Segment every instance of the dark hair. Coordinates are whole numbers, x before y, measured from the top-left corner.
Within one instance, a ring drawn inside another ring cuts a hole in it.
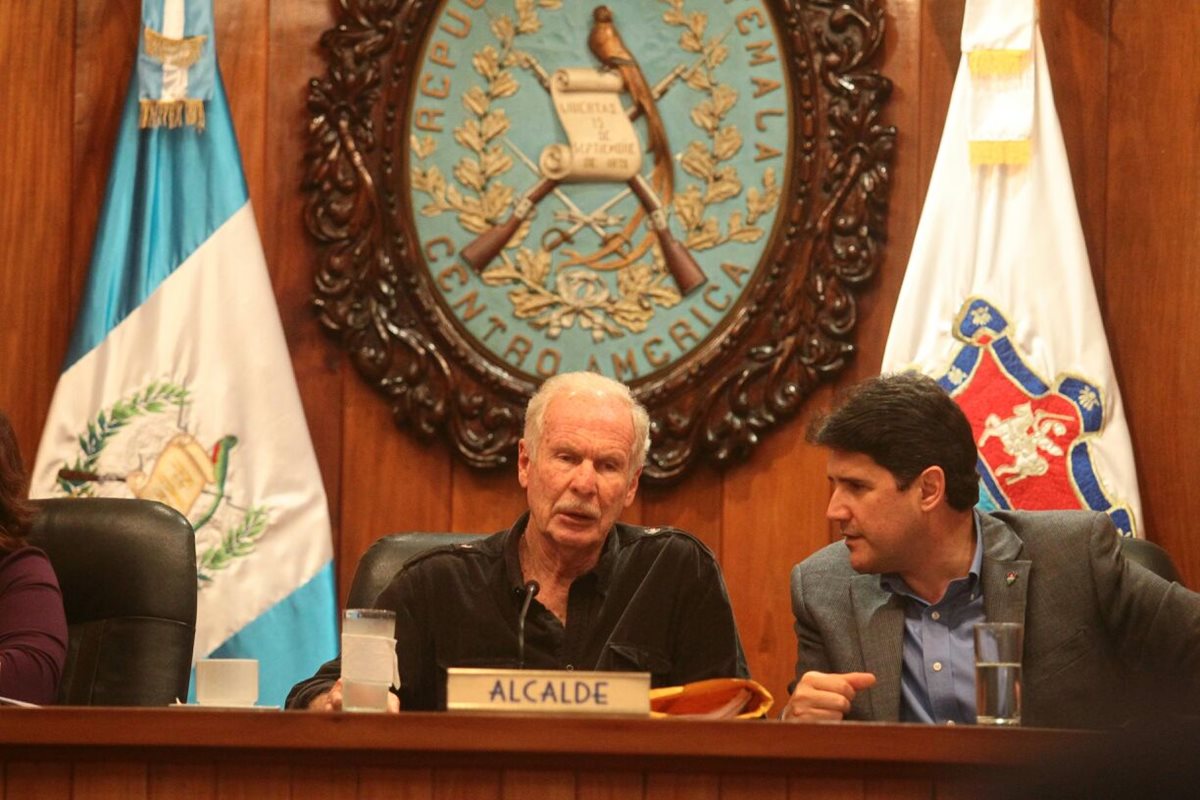
[[[26,498],[27,478],[14,431],[7,415],[0,410],[0,552],[15,550],[23,544],[25,531],[33,514],[33,509]]]
[[[813,421],[806,434],[809,442],[836,450],[867,455],[894,476],[900,489],[905,489],[929,466],[939,466],[945,474],[947,499],[950,506],[959,510],[968,510],[979,500],[976,445],[970,424],[962,410],[934,380],[915,371],[870,378],[850,388],[832,412]]]

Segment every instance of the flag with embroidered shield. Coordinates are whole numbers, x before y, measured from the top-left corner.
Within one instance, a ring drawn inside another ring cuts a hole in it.
[[[937,378],[970,417],[979,449],[982,507],[1035,509],[1088,508],[1107,512],[1122,535],[1141,535],[1138,484],[1128,428],[1101,320],[1033,0],[967,0],[961,56],[943,134],[883,358],[883,372],[913,368]]]
[[[260,660],[260,704],[281,704],[290,686],[336,652],[336,615],[328,509],[250,203],[232,122],[215,58],[211,0],[144,0],[137,69],[126,97],[84,295],[37,455],[31,493],[35,496],[130,496],[164,501],[187,516],[196,530],[198,615],[194,657],[251,657]]]

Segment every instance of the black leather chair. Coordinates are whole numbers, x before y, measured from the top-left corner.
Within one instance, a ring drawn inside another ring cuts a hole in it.
[[[28,542],[46,551],[61,585],[69,632],[68,652],[58,702],[71,705],[162,706],[187,697],[196,624],[197,586],[194,531],[185,516],[158,502],[129,499],[40,499]]]
[[[347,608],[371,608],[379,594],[390,582],[393,577],[409,559],[434,547],[472,542],[483,538],[485,534],[413,532],[409,533],[387,535],[374,542],[363,555],[358,564],[347,599]]]
[[[1148,540],[1129,537],[1120,538],[1121,551],[1125,557],[1149,569],[1156,574],[1169,581],[1181,582],[1180,576],[1168,552],[1160,546]]]

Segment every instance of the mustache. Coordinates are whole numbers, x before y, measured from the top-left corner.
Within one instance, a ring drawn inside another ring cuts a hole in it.
[[[567,514],[586,517],[595,519],[600,517],[600,509],[595,505],[584,502],[578,502],[566,501],[555,505],[552,510],[554,514]]]

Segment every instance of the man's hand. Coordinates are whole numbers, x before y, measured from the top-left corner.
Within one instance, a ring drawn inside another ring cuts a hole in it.
[[[810,671],[804,673],[784,710],[783,719],[798,721],[839,721],[843,719],[858,691],[869,688],[877,682],[873,674],[864,672],[846,673],[825,673]]]
[[[343,681],[339,678],[328,691],[317,696],[308,704],[307,709],[311,711],[341,711],[343,707]],[[395,693],[388,691],[388,713],[399,713],[400,709],[399,697]]]

